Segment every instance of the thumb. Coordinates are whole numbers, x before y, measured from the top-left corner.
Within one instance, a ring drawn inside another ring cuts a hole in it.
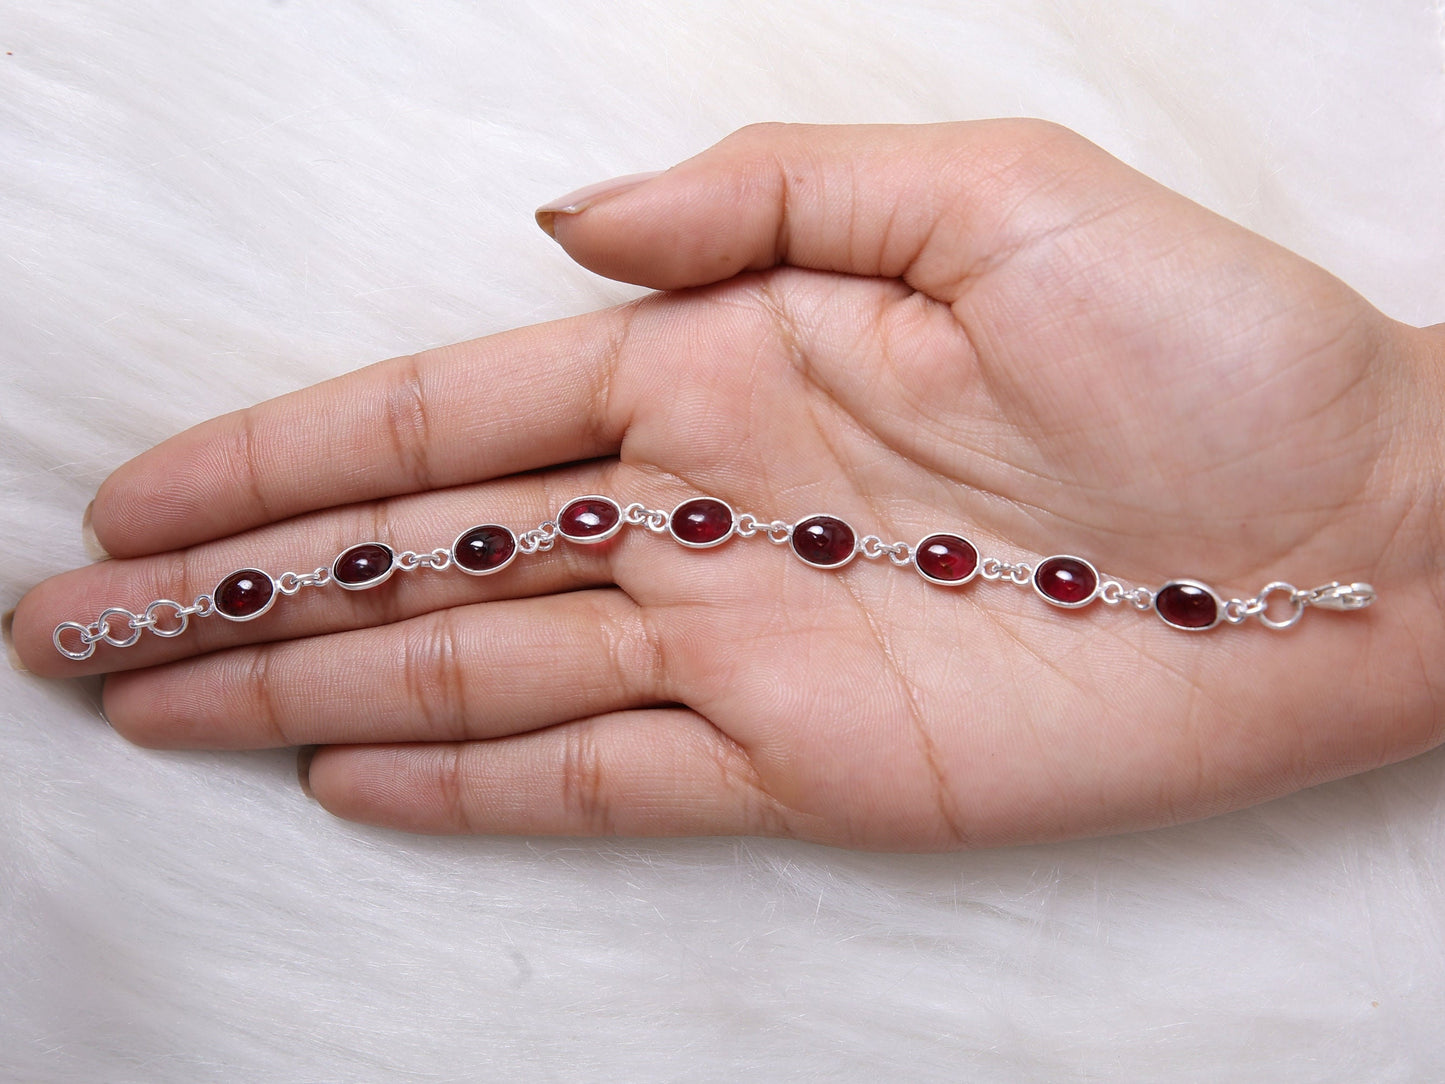
[[[1021,247],[1127,200],[1154,184],[1069,130],[1042,121],[1008,120],[917,126],[814,126],[771,124],[745,128],[688,161],[659,174],[636,174],[587,187],[537,209],[537,222],[579,263],[604,276],[658,289],[698,286],[783,264],[841,273],[902,279],[923,293],[952,304],[974,275]]]

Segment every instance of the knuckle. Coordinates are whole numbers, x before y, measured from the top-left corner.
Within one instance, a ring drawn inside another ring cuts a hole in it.
[[[252,652],[240,680],[246,692],[245,696],[264,732],[276,747],[285,747],[296,744],[289,735],[284,720],[284,714],[273,679],[271,649],[261,647]]]
[[[174,553],[160,566],[154,569],[152,581],[148,586],[151,598],[168,597],[166,591],[175,592],[177,585],[181,585],[182,602],[186,602],[199,595],[213,590],[221,576],[202,580],[203,574],[197,564],[198,551],[188,549]]]
[[[260,450],[265,443],[258,433],[259,415],[253,406],[242,410],[239,415],[239,423],[234,432],[234,453],[229,459],[239,473],[239,489],[249,496],[256,515],[264,522],[275,519],[263,489],[264,468],[260,461]]]
[[[626,611],[619,614],[614,607],[605,605],[600,624],[607,629],[612,665],[617,683],[623,689],[642,696],[653,696],[662,688],[667,667],[662,639],[652,621],[639,609],[625,603]]]
[[[581,725],[569,729],[564,738],[560,768],[561,803],[564,813],[586,833],[607,834],[611,832],[612,819],[609,796],[605,784],[605,772],[601,752],[591,726]]]
[[[430,459],[431,431],[423,371],[417,355],[408,355],[397,360],[382,398],[382,419],[399,467],[417,490],[433,490]]]
[[[469,794],[471,790],[468,784],[470,767],[466,753],[467,746],[457,743],[437,758],[433,784],[444,819],[460,832],[471,833],[477,831]]]
[[[441,611],[404,638],[402,644],[402,664],[403,684],[409,707],[421,717],[428,740],[462,740],[468,737],[468,716],[465,677],[460,661],[455,623],[449,611]]]

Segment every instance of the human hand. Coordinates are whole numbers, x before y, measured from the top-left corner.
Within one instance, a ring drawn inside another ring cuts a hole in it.
[[[319,744],[309,775],[316,799],[340,816],[413,830],[500,833],[775,834],[872,849],[950,849],[1103,833],[1203,817],[1417,753],[1441,741],[1442,635],[1435,444],[1442,334],[1392,323],[1322,270],[1160,187],[1072,134],[1042,123],[1009,121],[912,128],[750,128],[654,179],[539,216],[573,257],[599,273],[667,291],[619,308],[391,361],[195,427],[120,468],[98,491],[92,524],[114,559],[46,580],[17,607],[14,644],[28,667],[50,677],[109,670],[104,710],[118,732],[147,746],[222,748]],[[302,591],[250,624],[194,620],[185,635],[67,662],[49,644],[56,622],[208,592],[231,569],[306,570],[367,539],[426,552],[480,522],[531,528],[586,492],[663,509],[705,493],[766,520],[826,511],[890,542],[951,530],[1005,561],[1072,552],[1131,586],[1191,576],[1246,598],[1270,582],[1371,581],[1382,600],[1364,614],[1315,613],[1285,634],[1250,623],[1194,636],[1123,605],[1063,611],[1006,582],[939,587],[882,559],[821,572],[753,537],[697,552],[631,528],[601,546],[560,545],[485,578],[419,571],[364,592]]]

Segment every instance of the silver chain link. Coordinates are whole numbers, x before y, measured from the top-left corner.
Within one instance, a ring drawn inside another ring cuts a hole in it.
[[[780,545],[788,543],[792,537],[793,525],[781,520],[763,521],[749,513],[740,513],[737,518],[736,533],[741,537],[750,538],[762,532],[773,544]]]
[[[93,655],[98,644],[103,642],[119,648],[133,646],[140,640],[142,632],[148,629],[155,635],[165,638],[177,637],[188,628],[192,616],[207,617],[214,611],[214,601],[210,595],[202,594],[188,607],[168,598],[152,601],[140,615],[120,607],[109,607],[94,621],[87,625],[76,622],[64,622],[57,625],[52,635],[52,642],[59,653],[75,661],[83,661]],[[110,630],[111,618],[123,618],[130,635],[121,638]],[[76,649],[66,647],[62,636],[69,632],[77,632],[81,647]],[[158,614],[165,608],[171,608],[173,626],[165,626]]]
[[[1121,583],[1113,579],[1105,579],[1099,589],[1099,598],[1107,605],[1116,606],[1122,603],[1128,603],[1138,610],[1143,611],[1148,610],[1152,607],[1155,593],[1144,587],[1125,588]]]
[[[284,595],[291,596],[295,594],[304,587],[319,587],[324,586],[331,581],[330,569],[325,567],[319,567],[309,573],[286,572],[276,578],[277,589]]]
[[[877,560],[887,556],[894,565],[905,566],[911,561],[913,555],[911,546],[904,542],[885,543],[878,535],[868,535],[859,541],[859,551],[866,559]]]
[[[1269,584],[1257,595],[1247,599],[1232,598],[1225,603],[1224,620],[1233,625],[1241,624],[1250,617],[1256,617],[1269,629],[1279,631],[1293,627],[1301,618],[1305,609],[1312,607],[1339,612],[1350,612],[1368,607],[1376,599],[1376,592],[1370,584],[1357,582],[1347,583],[1334,581],[1309,589],[1301,589],[1281,580]],[[1289,610],[1285,617],[1271,618],[1268,612],[1273,595],[1283,595]]]
[[[396,568],[400,571],[413,571],[423,568],[439,571],[444,570],[450,566],[452,562],[450,550],[439,548],[430,552],[420,553],[408,550],[396,556]]]
[[[649,509],[640,503],[634,502],[626,507],[623,514],[624,522],[634,526],[642,526],[654,533],[665,533],[668,527],[669,515],[666,511],[655,509]]]
[[[1019,586],[1028,586],[1032,583],[1033,567],[1026,562],[1011,563],[995,557],[986,557],[980,562],[978,575],[985,580],[994,581],[1005,579]]]
[[[551,550],[554,546],[558,533],[558,524],[552,520],[546,520],[537,528],[523,532],[517,538],[517,547],[519,552],[528,555]]]

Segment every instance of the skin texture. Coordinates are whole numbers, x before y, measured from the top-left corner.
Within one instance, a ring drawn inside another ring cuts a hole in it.
[[[51,677],[109,670],[104,709],[119,733],[146,746],[218,748],[319,744],[308,775],[316,799],[339,816],[424,832],[787,835],[844,846],[907,851],[987,846],[1120,831],[1199,818],[1416,754],[1441,741],[1442,627],[1437,439],[1442,331],[1395,324],[1321,269],[1167,191],[1068,131],[1036,121],[914,127],[751,127],[662,175],[538,213],[569,255],[598,273],[666,291],[619,308],[390,361],[193,428],[120,468],[100,489],[92,514],[97,539],[116,559],[46,580],[18,606],[13,637],[26,666]],[[1272,582],[1370,581],[1381,599],[1361,614],[1310,613],[1286,634],[1249,624],[1188,635],[1122,606],[1064,612],[1007,583],[940,588],[884,561],[816,571],[758,537],[696,552],[633,528],[601,547],[561,546],[487,578],[416,572],[369,592],[305,591],[254,622],[195,621],[186,635],[67,663],[48,644],[55,623],[157,598],[194,598],[236,567],[309,570],[359,540],[430,550],[476,522],[532,527],[588,491],[664,509],[704,492],[767,520],[827,511],[889,541],[954,529],[1005,561],[1077,553],[1129,585],[1193,576],[1243,598]]]

